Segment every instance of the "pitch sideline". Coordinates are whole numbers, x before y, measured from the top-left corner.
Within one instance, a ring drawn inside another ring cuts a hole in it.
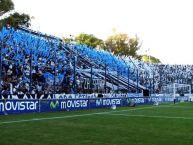
[[[85,116],[100,115],[106,114],[113,115],[117,115],[115,114],[111,114],[117,112],[122,112],[136,110],[140,110],[154,108],[171,107],[171,106],[175,108],[176,107],[178,106],[168,105],[166,106],[158,106],[144,107],[131,109],[121,110],[115,111],[117,110],[104,112],[92,113],[84,114],[74,115],[62,116],[54,117],[38,118],[27,119],[21,120],[6,121],[0,122],[0,125],[7,124],[17,123],[28,122],[38,121],[47,120],[62,119],[68,118],[81,117]],[[136,115],[132,115],[134,118],[134,116],[139,117],[146,117],[144,116],[146,115],[141,116],[143,115],[138,116]],[[185,117],[175,117],[178,119],[185,119]],[[165,118],[171,118],[173,117],[165,116]],[[125,114],[120,114],[118,115],[122,115],[126,116]],[[153,116],[146,116],[147,117],[152,117],[153,119]],[[158,117],[160,118],[163,116],[157,116],[158,119]],[[189,119],[193,119],[193,118],[187,118]],[[156,118],[155,116],[154,118]]]
[[[122,112],[136,110],[140,110],[153,108],[157,108],[156,106],[153,106],[149,107],[144,107],[131,109],[123,110],[115,111],[117,110],[104,112],[92,113],[84,114],[76,115],[60,116],[56,117],[52,117],[40,118],[36,118],[21,120],[8,121],[0,122],[0,125],[7,124],[17,123],[28,122],[38,121],[47,120],[62,119],[69,118],[80,117],[87,116],[96,115],[100,115],[107,114],[115,112]]]
[[[184,117],[172,116],[174,117],[170,116],[159,116],[145,115],[136,115],[122,114],[107,114],[110,115],[117,116],[115,115],[119,116],[132,117],[137,117],[150,118],[154,118],[169,119],[180,119],[189,120],[193,120],[193,117]]]

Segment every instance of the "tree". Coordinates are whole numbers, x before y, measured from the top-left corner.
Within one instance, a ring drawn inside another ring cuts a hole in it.
[[[16,12],[12,14],[8,17],[1,20],[0,21],[0,30],[3,26],[8,25],[9,25],[15,28],[16,28],[20,25],[22,25],[28,27],[30,26],[30,16],[26,14],[20,14]],[[0,16],[1,16],[6,13],[9,12],[9,11],[14,9],[14,5],[12,1],[10,0],[0,0]]]
[[[69,42],[74,41],[74,39],[71,34],[70,37],[62,37],[62,40],[66,42],[67,43],[71,43]]]
[[[10,17],[4,19],[0,21],[0,27],[2,27],[6,25],[9,25],[15,28],[16,28],[20,25],[22,25],[28,27],[30,26],[30,19],[29,15],[24,14],[20,14],[16,12],[16,13],[13,14],[9,16]]]
[[[0,16],[4,14],[9,11],[14,9],[14,5],[12,1],[10,0],[0,0]]]
[[[158,58],[152,57],[154,56],[143,55],[142,58],[143,61],[146,62],[157,63],[161,63],[161,62]]]
[[[115,34],[112,36],[108,37],[108,38],[105,43],[108,50],[115,54],[115,55],[126,56],[131,56],[138,59],[139,58],[141,57],[139,56],[138,56],[137,52],[140,48],[139,40],[137,36],[134,38],[129,38],[129,36],[127,34],[123,33],[118,33],[120,34]]]
[[[91,34],[88,34],[83,33],[79,34],[76,38],[75,36],[75,42],[79,43],[80,44],[85,44],[94,48],[99,47],[100,47],[104,48],[105,44],[104,46],[104,41],[103,40],[98,38]]]

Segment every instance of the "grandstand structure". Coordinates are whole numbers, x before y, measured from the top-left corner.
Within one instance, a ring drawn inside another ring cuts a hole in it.
[[[104,93],[134,93],[138,95],[141,94],[145,90],[149,90],[150,94],[154,95],[160,93],[161,87],[170,83],[182,83],[191,85],[191,90],[193,90],[193,65],[170,65],[145,63],[130,57],[124,57],[114,56],[112,53],[102,50],[95,49],[85,45],[75,43],[75,42],[66,43],[59,38],[38,32],[22,27],[16,30],[4,27],[0,32],[0,86],[0,96],[4,96],[4,98],[9,95],[36,94],[81,94]]]

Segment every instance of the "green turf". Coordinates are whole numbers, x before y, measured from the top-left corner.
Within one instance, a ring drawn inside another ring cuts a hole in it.
[[[145,106],[128,107],[120,108],[114,111],[109,109],[104,109],[77,111],[45,113],[14,115],[0,116],[0,145],[193,145],[193,103],[180,103],[175,105],[169,104],[154,106],[149,105]],[[10,121],[19,121],[22,120],[26,120],[26,122],[14,122],[10,123]],[[52,118],[54,117],[61,117],[59,118]],[[85,117],[84,114],[88,114]],[[37,120],[31,120],[35,118]]]

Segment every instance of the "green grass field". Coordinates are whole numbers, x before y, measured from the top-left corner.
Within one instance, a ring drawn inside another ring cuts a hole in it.
[[[14,115],[0,116],[0,145],[193,145],[193,103],[180,103],[178,104],[166,104],[157,106],[147,105],[132,107],[119,108],[115,110],[108,109],[104,109],[77,111],[47,113],[45,113]]]

